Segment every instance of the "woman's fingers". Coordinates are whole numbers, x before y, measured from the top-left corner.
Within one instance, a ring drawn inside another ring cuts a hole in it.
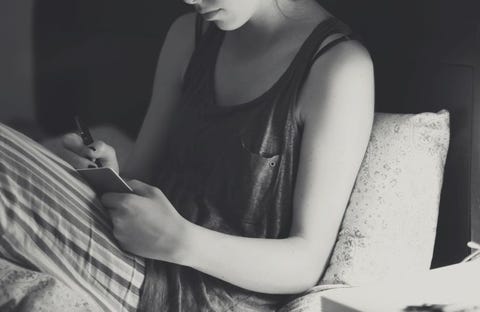
[[[146,197],[155,197],[160,190],[157,188],[145,183],[138,180],[133,179],[127,181],[127,184],[131,187],[135,194]]]
[[[62,142],[64,147],[72,152],[77,154],[80,156],[86,157],[91,159],[95,159],[94,150],[90,149],[89,147],[84,145],[82,140],[80,136],[78,134],[74,133],[67,133],[69,134],[65,134],[62,138]]]
[[[95,162],[91,161],[88,159],[75,156],[70,163],[73,167],[77,169],[92,168],[97,168],[97,164]],[[72,163],[73,161],[73,165]]]
[[[97,158],[102,159],[110,160],[112,159],[116,159],[116,153],[113,147],[100,140],[96,141],[87,147],[92,151],[91,155]]]
[[[119,170],[116,155],[114,148],[102,141],[96,141],[89,145],[85,147],[81,138],[78,134],[74,133],[68,133],[62,137],[62,141],[63,145],[67,150],[72,152],[76,154],[80,157],[86,158],[90,163],[85,167],[79,167],[82,168],[86,168],[92,165],[96,167],[94,161],[98,159],[102,161],[104,167],[109,167],[113,169],[118,172]],[[73,163],[69,161],[73,166]]]
[[[107,208],[109,212],[111,217],[121,218],[136,212],[139,210],[143,202],[142,198],[133,194],[119,193],[104,193],[100,199],[103,205]]]
[[[103,167],[109,167],[119,173],[119,168],[115,150],[113,147],[105,143],[104,141],[98,140],[89,145],[88,148],[90,150],[89,154],[95,159],[101,160]]]
[[[106,193],[101,196],[101,201],[104,206],[108,208],[114,208],[119,207],[120,204],[124,198],[124,195],[119,193]]]
[[[97,167],[95,163],[89,159],[84,157],[81,157],[77,154],[69,150],[65,149],[61,154],[60,157],[64,159],[66,161],[73,167],[77,169],[90,168]]]

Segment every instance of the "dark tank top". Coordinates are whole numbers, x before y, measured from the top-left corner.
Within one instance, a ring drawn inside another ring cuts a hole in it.
[[[196,47],[185,74],[181,101],[176,111],[166,154],[157,184],[181,215],[192,222],[215,231],[245,237],[279,239],[288,237],[292,219],[293,194],[298,165],[302,128],[296,117],[296,105],[300,89],[315,59],[330,47],[348,38],[349,30],[344,24],[331,17],[317,25],[300,48],[290,65],[281,77],[269,90],[250,102],[232,106],[220,106],[215,102],[214,81],[214,67],[225,33],[211,23],[203,36],[197,22]],[[274,311],[290,298],[284,295],[267,295],[246,290],[190,268],[160,261],[147,260],[147,269],[140,305],[141,310],[150,311],[188,312],[195,311]],[[344,35],[328,44],[319,51],[320,44],[329,36],[337,33]]]

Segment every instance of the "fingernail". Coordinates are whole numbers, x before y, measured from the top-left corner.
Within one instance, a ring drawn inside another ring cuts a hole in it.
[[[90,146],[89,147],[90,149],[94,151],[96,151],[96,149],[94,147]]]
[[[98,168],[94,165],[88,165],[88,168]]]

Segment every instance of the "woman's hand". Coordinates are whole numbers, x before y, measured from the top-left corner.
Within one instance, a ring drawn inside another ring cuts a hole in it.
[[[113,233],[123,249],[139,256],[176,263],[181,263],[182,258],[185,233],[188,226],[188,221],[181,216],[172,205],[163,193],[157,188],[136,180],[131,180],[127,182],[136,194],[120,193],[108,193],[103,195],[101,199],[102,203],[109,209],[114,229]]]
[[[111,168],[117,172],[119,172],[119,166],[114,148],[102,141],[95,141],[88,146],[85,146],[80,136],[75,133],[67,133],[62,138],[62,143],[65,149],[69,152],[65,160],[71,164],[75,168],[79,169],[97,167],[95,160],[101,160],[103,167],[107,167]]]

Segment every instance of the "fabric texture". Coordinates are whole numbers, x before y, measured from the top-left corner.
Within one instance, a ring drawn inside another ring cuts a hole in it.
[[[16,131],[0,124],[0,255],[5,258],[26,268],[47,273],[64,283],[84,297],[89,299],[105,311],[134,311],[138,305],[141,287],[144,277],[144,264],[143,259],[127,254],[119,249],[112,234],[112,229],[107,212],[101,205],[93,190],[87,186],[73,168],[38,144]]]
[[[280,239],[288,236],[292,217],[293,192],[297,169],[302,127],[297,120],[296,109],[297,96],[312,64],[313,59],[322,43],[329,36],[335,34],[349,34],[348,28],[336,19],[330,19],[320,23],[306,39],[287,70],[271,88],[259,97],[246,103],[221,106],[215,101],[214,70],[219,51],[225,34],[212,23],[200,40],[185,74],[182,98],[171,129],[170,140],[158,181],[158,185],[181,215],[192,222],[212,230],[237,236]],[[158,261],[147,261],[147,271],[141,307],[149,311],[275,311],[288,300],[288,296],[262,294],[249,291],[189,268]]]
[[[443,173],[449,144],[449,114],[446,110],[438,113],[425,113],[413,115],[389,114],[376,113],[371,138],[348,205],[330,262],[322,281],[327,284],[343,283],[351,285],[360,285],[369,282],[429,269],[432,260],[443,177]]]
[[[16,265],[4,259],[0,259],[0,311],[7,312],[29,312],[33,311],[38,312],[62,312],[66,311],[73,312],[98,312],[102,311],[96,304],[81,296],[75,291],[68,287],[57,279],[48,274],[32,271]]]
[[[323,285],[318,285],[308,290],[307,292],[303,293],[296,298],[279,309],[277,312],[322,312],[322,295],[330,290],[342,288],[348,288],[352,287],[347,285],[341,284],[328,284]]]

